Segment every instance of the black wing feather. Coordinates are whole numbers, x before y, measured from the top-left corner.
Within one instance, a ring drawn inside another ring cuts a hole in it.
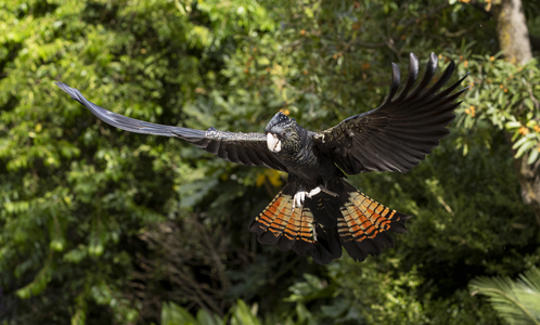
[[[419,73],[419,63],[415,55],[411,53],[410,58],[408,79],[402,91],[396,96],[401,84],[399,68],[396,64],[392,64],[392,79],[388,95],[381,106],[368,112],[352,116],[344,120],[334,127],[317,134],[314,139],[319,149],[334,159],[335,163],[347,173],[353,174],[365,171],[395,171],[404,172],[409,170],[420,162],[438,144],[440,139],[448,133],[446,126],[454,119],[453,110],[461,103],[456,100],[466,89],[455,91],[466,76],[441,91],[455,70],[455,65],[452,61],[447,67],[438,80],[433,80],[436,73],[438,60],[435,54],[431,54],[422,79],[415,88]]]
[[[261,133],[248,133],[220,131],[212,128],[206,131],[199,130],[181,127],[171,126],[147,122],[124,116],[105,109],[89,101],[76,89],[68,86],[61,82],[56,82],[57,86],[67,93],[74,99],[86,107],[97,117],[104,122],[110,125],[120,129],[136,133],[156,135],[179,138],[229,161],[247,165],[256,165],[286,171],[286,169],[273,155],[267,148],[265,135]]]

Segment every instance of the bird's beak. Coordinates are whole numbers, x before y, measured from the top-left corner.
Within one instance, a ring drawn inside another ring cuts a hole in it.
[[[281,142],[275,134],[271,133],[267,133],[267,145],[268,149],[272,152],[276,152],[276,153],[281,151]]]

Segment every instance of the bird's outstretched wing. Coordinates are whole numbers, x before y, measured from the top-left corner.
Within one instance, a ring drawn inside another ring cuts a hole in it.
[[[445,127],[454,117],[453,110],[461,103],[455,100],[467,89],[455,90],[466,76],[442,90],[456,67],[452,61],[439,78],[434,80],[438,60],[435,54],[431,54],[422,80],[415,86],[418,76],[419,66],[417,57],[411,52],[408,79],[400,94],[396,95],[400,86],[400,73],[397,65],[392,63],[392,81],[388,95],[382,105],[373,110],[347,118],[332,128],[317,133],[314,138],[318,148],[332,158],[338,167],[342,168],[347,174],[354,174],[365,171],[395,171],[406,172],[416,165],[438,144],[440,139],[449,132]]]
[[[227,160],[246,165],[258,165],[285,171],[286,169],[273,155],[267,148],[266,137],[263,133],[247,133],[219,131],[214,129],[210,129],[205,131],[181,127],[169,126],[142,121],[111,112],[87,100],[77,89],[70,87],[63,83],[57,81],[57,85],[74,99],[82,104],[101,120],[106,123],[117,128],[136,133],[157,135],[171,137],[177,137],[207,151]]]

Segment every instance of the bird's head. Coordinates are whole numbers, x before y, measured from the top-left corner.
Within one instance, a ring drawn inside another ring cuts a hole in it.
[[[265,132],[267,136],[267,145],[269,150],[276,153],[282,151],[294,151],[299,144],[299,127],[294,118],[290,118],[281,112],[279,112],[274,115],[265,128]]]

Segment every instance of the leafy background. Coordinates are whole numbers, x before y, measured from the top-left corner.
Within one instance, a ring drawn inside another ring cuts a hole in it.
[[[504,60],[497,41],[497,27],[491,1],[393,1],[115,0],[15,0],[0,2],[0,323],[5,324],[366,324],[498,324],[504,322],[485,298],[478,295],[472,279],[496,276],[512,278],[540,264],[539,234],[540,214],[522,200],[517,158],[526,156],[528,164],[538,164],[540,151],[540,92],[539,49],[533,46],[533,59],[523,67]],[[439,54],[440,67],[454,59],[462,76],[469,71],[468,91],[450,133],[424,162],[407,174],[376,173],[353,176],[349,180],[371,196],[400,211],[413,215],[407,235],[398,236],[396,248],[358,264],[346,256],[324,267],[289,252],[260,246],[246,226],[282,186],[285,176],[274,171],[233,165],[173,139],[130,134],[104,125],[53,85],[58,79],[80,89],[91,100],[118,113],[154,122],[204,129],[211,127],[227,130],[259,131],[277,110],[287,111],[305,126],[315,130],[329,127],[346,117],[376,107],[385,96],[390,78],[390,62],[398,62],[405,76],[408,53],[414,51],[424,63],[431,51]],[[540,34],[540,6],[532,1],[523,3],[531,38]]]

